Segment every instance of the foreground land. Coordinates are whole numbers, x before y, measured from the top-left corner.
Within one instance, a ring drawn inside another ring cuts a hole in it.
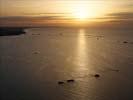
[[[14,28],[8,27],[0,27],[0,36],[5,36],[16,35],[25,34],[24,29],[25,28],[16,28],[12,27]]]

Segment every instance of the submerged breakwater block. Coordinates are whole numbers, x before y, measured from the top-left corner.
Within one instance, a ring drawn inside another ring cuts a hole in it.
[[[99,74],[95,74],[94,77],[99,78],[101,76]]]
[[[58,81],[58,84],[64,84],[64,82],[62,81]]]
[[[122,42],[125,43],[129,43],[126,41]]]
[[[67,82],[75,82],[75,80],[73,79],[69,79],[71,80],[67,80]]]

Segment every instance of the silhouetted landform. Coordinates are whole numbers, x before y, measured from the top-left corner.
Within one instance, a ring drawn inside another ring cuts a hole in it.
[[[7,36],[18,35],[25,34],[24,29],[25,28],[21,28],[9,27],[0,27],[0,36]]]

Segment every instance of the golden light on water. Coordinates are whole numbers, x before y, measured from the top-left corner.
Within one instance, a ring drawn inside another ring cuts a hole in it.
[[[86,60],[88,59],[87,54],[87,47],[85,34],[85,30],[84,29],[80,29],[79,32],[78,39],[77,52],[77,58],[78,62],[77,60],[78,63],[76,63],[80,66],[85,66],[87,65],[87,61]],[[84,67],[80,67],[82,68]]]

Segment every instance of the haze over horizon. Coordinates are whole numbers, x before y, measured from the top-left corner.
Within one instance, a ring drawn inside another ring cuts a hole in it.
[[[0,26],[30,26],[34,27],[39,26],[106,26],[115,27],[115,26],[131,28],[133,24],[133,1],[129,0],[102,0],[67,0],[69,1],[63,0],[37,0],[39,1],[33,0],[0,0]]]

